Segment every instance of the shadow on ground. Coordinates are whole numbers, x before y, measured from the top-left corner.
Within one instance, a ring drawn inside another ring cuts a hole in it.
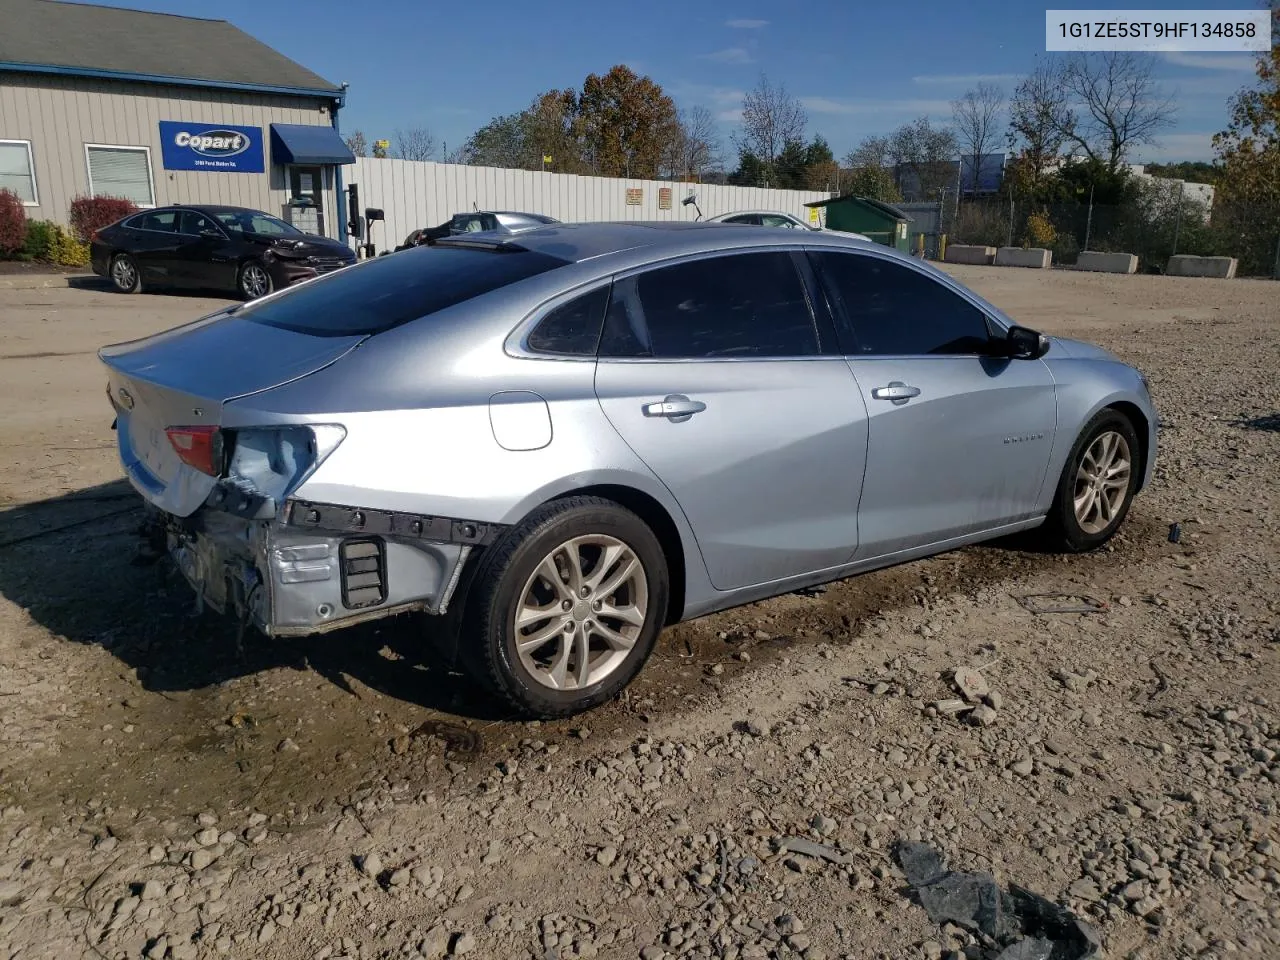
[[[1251,430],[1274,432],[1280,432],[1280,414],[1272,414],[1244,420],[1234,421],[1234,425]]]
[[[144,689],[157,692],[193,691],[272,669],[313,670],[349,693],[354,679],[388,696],[434,710],[482,720],[508,719],[495,711],[496,704],[460,676],[432,661],[428,617],[407,615],[311,638],[269,639],[251,628],[245,631],[243,656],[236,649],[237,624],[210,611],[194,616],[194,592],[167,560],[148,566],[136,565],[137,532],[142,520],[141,501],[125,481],[120,481],[33,503],[0,510],[0,593],[54,634],[74,643],[99,645],[135,671]]]

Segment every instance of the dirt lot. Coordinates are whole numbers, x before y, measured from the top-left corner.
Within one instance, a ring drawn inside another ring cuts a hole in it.
[[[569,724],[522,724],[494,714],[461,678],[432,665],[412,619],[303,642],[249,641],[243,659],[233,652],[234,629],[210,616],[192,618],[189,590],[160,568],[131,566],[136,504],[119,474],[95,348],[196,317],[217,303],[192,297],[117,296],[89,286],[0,291],[0,958],[243,958],[507,957],[941,958],[985,955],[960,927],[938,928],[910,898],[890,850],[903,836],[932,842],[956,868],[987,871],[1066,904],[1101,930],[1108,957],[1280,956],[1280,668],[1280,517],[1280,285],[957,267],[955,273],[1027,325],[1101,342],[1146,371],[1163,419],[1158,475],[1115,542],[1099,554],[1060,559],[1015,543],[984,546],[846,581],[815,597],[789,596],[673,628],[627,697]],[[947,670],[980,666],[1000,705],[989,727],[937,715],[928,705],[954,694]],[[1102,613],[1033,614],[1016,599],[1026,594],[1084,594],[1107,604]],[[777,849],[785,836],[822,842],[833,860]]]

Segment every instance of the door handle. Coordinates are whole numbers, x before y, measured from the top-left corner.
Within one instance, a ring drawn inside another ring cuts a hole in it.
[[[876,399],[888,399],[896,405],[900,405],[907,402],[912,398],[920,395],[920,389],[906,384],[900,381],[893,381],[884,387],[879,387],[872,390],[872,397]]]
[[[647,403],[642,406],[642,413],[647,417],[665,417],[671,422],[683,422],[688,420],[696,413],[706,410],[706,403],[692,400],[683,395],[673,394],[666,397],[661,401]]]

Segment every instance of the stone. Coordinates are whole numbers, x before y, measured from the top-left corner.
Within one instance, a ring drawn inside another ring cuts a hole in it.
[[[654,945],[648,945],[640,950],[640,956],[641,960],[662,960],[666,956],[666,952],[661,947]]]
[[[451,953],[456,956],[460,956],[468,954],[474,951],[477,946],[477,942],[474,936],[470,932],[465,932],[458,936],[453,945]]]
[[[990,726],[997,718],[997,714],[995,710],[985,704],[980,704],[973,709],[969,716],[969,722],[978,726]]]
[[[409,750],[411,741],[409,737],[405,735],[400,735],[393,738],[390,742],[390,748],[392,753],[398,756],[406,754]]]
[[[616,847],[610,845],[601,848],[597,853],[595,858],[598,863],[606,867],[612,865],[616,859],[618,852]]]
[[[756,717],[751,717],[746,720],[745,725],[747,732],[753,736],[762,738],[768,736],[770,732],[770,726],[767,721]]]
[[[192,869],[198,871],[203,870],[209,866],[214,860],[213,854],[208,849],[200,849],[193,852],[191,856],[191,865]]]
[[[1070,885],[1067,891],[1068,895],[1076,899],[1091,903],[1097,901],[1101,898],[1101,894],[1094,880],[1086,877],[1077,880]]]
[[[376,878],[382,872],[382,862],[380,856],[375,852],[371,852],[359,858],[359,863],[361,871],[367,876]]]
[[[970,667],[962,666],[954,668],[953,679],[958,690],[971,702],[979,702],[990,693],[990,687],[985,677],[977,670]]]
[[[151,879],[146,881],[143,885],[139,896],[142,901],[156,901],[162,899],[165,893],[165,887],[159,880]]]
[[[1034,764],[1031,758],[1025,757],[1014,762],[1011,766],[1011,770],[1016,774],[1023,777],[1030,777],[1034,769]]]
[[[424,939],[419,945],[419,952],[428,960],[438,960],[445,955],[449,947],[450,935],[446,928],[441,925],[436,925],[427,932]]]
[[[278,752],[298,752],[301,748],[290,738],[285,738],[278,744],[277,749]]]
[[[219,841],[219,833],[215,827],[210,827],[199,831],[195,836],[195,841],[203,847],[210,847],[216,845]]]
[[[986,695],[985,700],[988,705],[994,710],[998,711],[1003,708],[1003,698],[999,691],[993,690]]]
[[[0,881],[0,906],[11,906],[21,901],[22,897],[22,887],[18,882],[10,880]]]

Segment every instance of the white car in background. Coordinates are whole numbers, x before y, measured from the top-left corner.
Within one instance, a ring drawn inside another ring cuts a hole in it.
[[[708,218],[710,222],[765,226],[821,232],[823,227],[812,225],[793,215],[778,211],[751,210],[727,213]],[[870,239],[863,235],[854,233],[846,234],[859,239]]]

